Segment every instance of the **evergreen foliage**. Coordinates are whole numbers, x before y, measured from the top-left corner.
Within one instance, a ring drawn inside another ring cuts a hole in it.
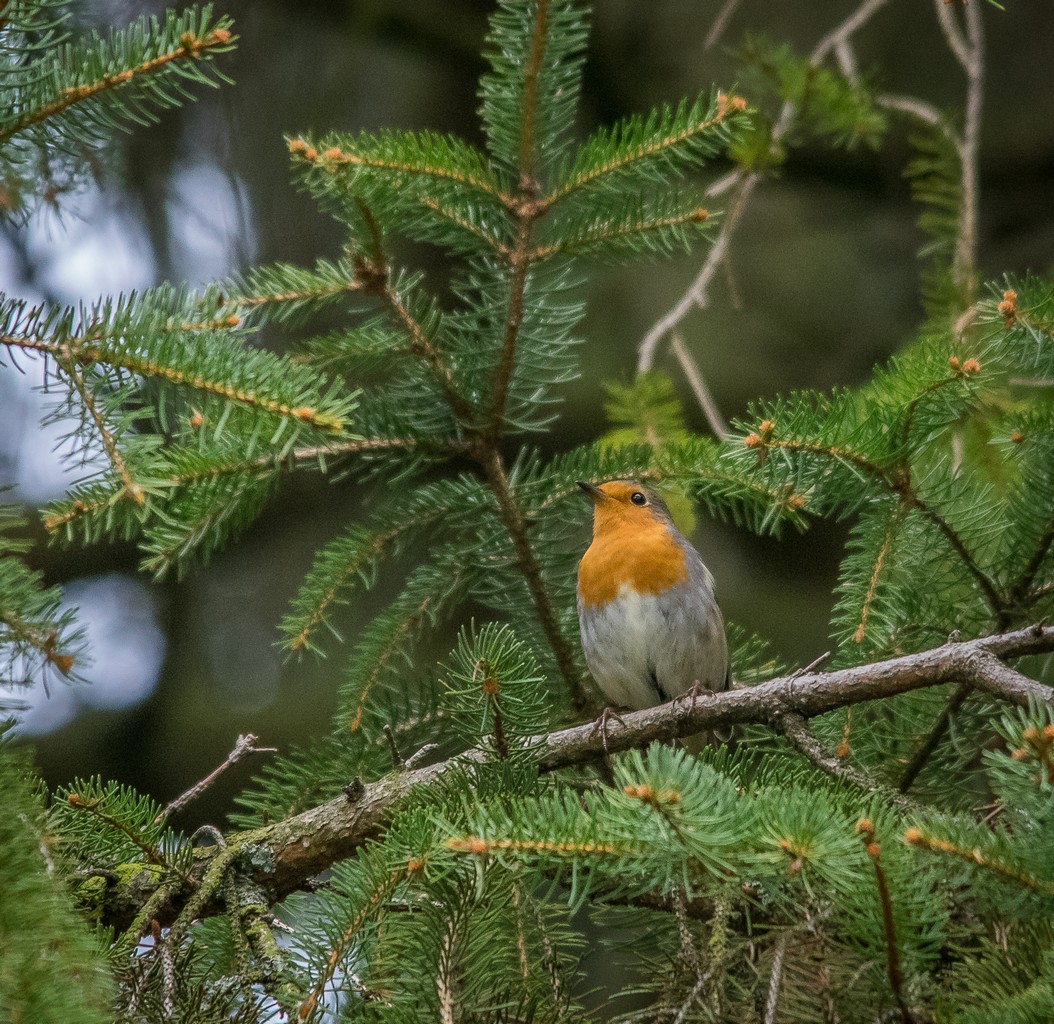
[[[49,677],[76,679],[87,656],[81,631],[77,628],[72,612],[61,609],[61,594],[57,587],[44,587],[40,574],[29,569],[17,556],[29,549],[29,543],[11,535],[23,526],[23,519],[14,507],[0,505],[0,686],[10,690],[27,687],[39,679],[47,687]],[[0,714],[19,709],[19,703],[0,696]]]
[[[3,69],[4,111],[0,118],[0,208],[26,214],[41,202],[56,203],[63,194],[79,187],[115,130],[156,121],[158,111],[183,103],[193,95],[191,85],[215,85],[226,80],[210,58],[233,47],[229,18],[214,18],[211,4],[145,19],[122,30],[112,30],[105,38],[94,32],[80,38],[71,38],[69,0],[10,0],[4,6],[0,32],[0,65]]]
[[[0,816],[0,1015],[5,1020],[68,1021],[72,1024],[102,1024],[108,1019],[113,990],[103,947],[69,903],[64,886],[69,865],[52,850],[44,819],[43,795],[24,758],[11,751],[7,723],[0,734],[0,788],[3,794],[3,812]]]
[[[280,630],[291,652],[340,652],[349,661],[331,730],[310,746],[278,758],[240,798],[229,836],[179,837],[150,798],[97,778],[53,794],[45,844],[68,867],[91,875],[73,886],[77,901],[116,931],[111,948],[119,1020],[480,1021],[638,1019],[636,1004],[661,1021],[757,1021],[773,998],[784,1020],[1039,1020],[1054,984],[1054,761],[1054,712],[1039,700],[1009,712],[973,678],[818,715],[797,744],[786,716],[757,713],[732,745],[693,756],[670,744],[625,753],[604,774],[585,762],[550,770],[546,733],[593,707],[577,644],[573,584],[584,516],[575,481],[626,476],[657,484],[740,527],[770,534],[825,518],[852,522],[832,623],[837,665],[855,666],[1043,620],[1054,598],[1054,420],[1015,380],[1054,376],[1053,285],[1040,279],[1003,282],[958,324],[934,301],[918,338],[859,390],[795,394],[757,404],[727,441],[692,436],[666,382],[654,377],[609,389],[613,434],[547,461],[532,444],[559,414],[560,387],[577,373],[580,259],[648,259],[705,240],[712,220],[693,174],[727,152],[752,169],[773,162],[771,123],[739,97],[717,91],[601,129],[576,148],[572,132],[585,48],[585,12],[571,0],[499,0],[480,95],[485,149],[436,133],[379,132],[288,139],[297,179],[346,229],[345,252],[308,269],[276,263],[194,294],[169,286],[69,310],[4,299],[0,337],[11,361],[42,356],[89,476],[45,513],[44,526],[61,540],[136,537],[152,573],[178,572],[232,540],[289,475],[303,469],[359,473],[376,496],[367,522],[350,522],[318,554]],[[6,135],[0,130],[10,194],[38,191],[48,175],[28,169],[28,148],[67,159],[108,129],[216,74],[206,58],[231,44],[230,29],[205,9],[83,44],[93,56],[75,62],[34,5],[16,5],[5,36],[19,98]],[[801,136],[872,144],[886,125],[867,88],[755,39],[746,48],[781,100],[808,109]],[[72,671],[82,654],[56,597],[6,549],[0,549],[3,655],[24,674]],[[33,942],[66,920],[32,848],[42,834],[29,785],[0,750],[0,769],[11,781],[12,875],[33,888]],[[288,894],[298,858],[312,858],[322,819],[350,808],[371,826],[324,865],[333,869],[317,892]],[[247,344],[263,323],[309,322],[322,308],[346,319],[291,358]],[[395,237],[428,242],[450,255],[453,282],[443,297],[391,255]],[[401,587],[354,643],[344,643],[336,610],[368,593],[382,573]],[[730,625],[734,677],[747,688],[780,670],[763,641]],[[949,180],[923,168],[914,177],[937,231],[948,232]],[[587,936],[627,966],[591,993],[583,957]],[[96,962],[82,928],[63,925],[77,971]],[[424,664],[421,641],[441,635],[453,650],[438,667]],[[267,842],[306,820],[317,823],[276,857]],[[934,248],[934,266],[965,295],[948,248]],[[59,91],[22,59],[28,35]],[[1018,667],[1048,682],[1051,668],[1040,658]],[[368,785],[391,794],[379,810],[365,800]]]

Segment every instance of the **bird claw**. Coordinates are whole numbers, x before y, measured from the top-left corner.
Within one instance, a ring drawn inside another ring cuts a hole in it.
[[[605,755],[609,754],[608,745],[608,736],[609,722],[613,719],[625,728],[625,722],[619,713],[613,708],[609,706],[604,708],[601,714],[593,724],[590,735],[592,737],[600,734]]]
[[[689,714],[694,711],[697,700],[702,697],[711,697],[715,695],[713,690],[703,687],[698,679],[693,682],[692,687],[675,697],[672,702],[675,706],[681,704],[682,701],[689,701]]]

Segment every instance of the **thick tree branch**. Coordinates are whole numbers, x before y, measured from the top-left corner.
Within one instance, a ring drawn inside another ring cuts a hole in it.
[[[829,672],[780,677],[754,687],[720,693],[689,703],[672,703],[624,716],[624,725],[611,727],[603,737],[590,723],[560,730],[538,739],[542,772],[593,761],[607,750],[617,752],[735,724],[764,723],[780,729],[780,723],[809,718],[845,707],[949,682],[967,680],[1021,707],[1036,701],[1054,706],[1054,690],[1006,667],[1001,659],[1054,651],[1054,627],[1036,626],[866,665]],[[414,791],[432,786],[442,777],[481,761],[485,755],[477,749],[417,770],[396,772],[373,783],[352,782],[345,795],[273,825],[228,836],[226,846],[197,849],[190,881],[162,882],[157,866],[144,864],[138,874],[116,873],[117,882],[94,878],[82,884],[81,897],[103,922],[122,929],[138,917],[144,904],[151,900],[151,917],[168,925],[194,900],[197,884],[219,856],[260,888],[269,901],[278,901],[336,862],[354,855],[358,847],[381,832],[399,803]],[[220,898],[193,907],[201,916],[222,911]]]

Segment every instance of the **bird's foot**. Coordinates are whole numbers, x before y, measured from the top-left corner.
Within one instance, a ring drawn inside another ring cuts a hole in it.
[[[703,687],[698,679],[693,682],[692,687],[675,697],[672,702],[675,706],[680,704],[686,700],[689,704],[689,713],[694,711],[696,703],[700,698],[707,698],[715,696],[715,692],[709,688]]]
[[[613,708],[609,706],[604,708],[601,714],[593,725],[590,733],[591,737],[595,736],[599,733],[602,739],[602,743],[605,755],[609,754],[608,747],[608,736],[609,724],[612,719],[616,721],[625,728],[625,722],[619,713]]]

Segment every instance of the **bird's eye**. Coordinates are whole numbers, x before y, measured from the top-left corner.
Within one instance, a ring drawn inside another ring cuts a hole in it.
[[[633,503],[639,506],[643,506],[647,504],[647,497],[642,491],[636,491],[631,494],[630,499]]]

